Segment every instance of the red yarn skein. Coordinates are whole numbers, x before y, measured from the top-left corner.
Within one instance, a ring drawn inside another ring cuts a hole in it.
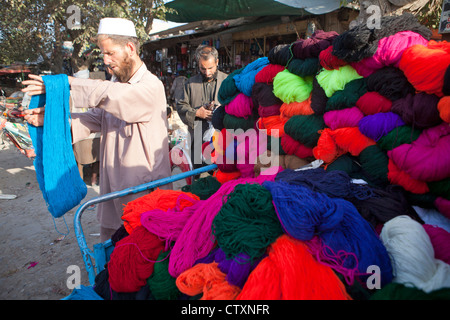
[[[356,103],[356,106],[361,110],[364,115],[372,115],[381,112],[390,112],[392,105],[392,101],[383,96],[377,92],[373,91],[369,91],[360,97]]]
[[[406,190],[413,193],[418,194],[424,194],[429,192],[429,188],[426,182],[421,181],[414,179],[409,175],[405,172],[400,169],[391,159],[389,159],[388,166],[388,179],[391,184],[396,184],[402,186]]]
[[[322,67],[323,67],[328,70],[339,69],[340,67],[348,64],[348,62],[338,58],[332,54],[333,48],[333,46],[330,46],[326,49],[321,51],[319,55],[319,61]]]
[[[154,268],[154,264],[157,260],[159,254],[164,248],[164,242],[155,235],[142,226],[140,226],[134,229],[132,233],[116,243],[116,245],[110,257],[108,264],[109,283],[112,289],[119,293],[130,293],[139,291],[146,283],[148,278],[152,275]]]
[[[284,68],[286,67],[276,64],[268,64],[268,65],[261,69],[255,76],[255,82],[260,83],[272,84],[273,82],[274,77],[280,72],[286,69]]]
[[[290,136],[286,134],[284,134],[281,138],[281,146],[284,152],[289,155],[294,155],[302,159],[305,158],[312,157],[313,155],[313,149],[307,147],[298,141],[294,139]]]

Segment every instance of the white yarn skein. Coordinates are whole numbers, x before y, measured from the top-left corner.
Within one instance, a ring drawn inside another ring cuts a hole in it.
[[[385,246],[390,256],[393,269],[394,282],[400,283],[406,286],[413,287],[420,289],[427,293],[443,288],[450,287],[450,265],[440,260],[435,258],[433,246],[429,237],[422,225],[405,214],[394,218],[385,223],[379,238]]]

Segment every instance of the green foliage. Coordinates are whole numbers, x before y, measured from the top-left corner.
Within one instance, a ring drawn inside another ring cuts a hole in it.
[[[172,12],[164,6],[164,0],[118,0],[112,1],[98,0],[4,0],[0,8],[0,64],[10,64],[14,62],[29,62],[36,61],[40,56],[47,63],[51,65],[57,70],[63,58],[61,49],[63,41],[72,41],[74,48],[71,59],[74,71],[87,67],[98,58],[99,51],[95,47],[93,40],[98,28],[99,20],[104,17],[120,17],[132,20],[136,24],[137,33],[142,43],[148,40],[154,18],[165,20],[165,12]],[[78,9],[80,20],[79,28],[73,28],[69,21],[74,22],[74,11],[69,8]]]
[[[423,24],[429,27],[434,29],[438,29],[439,27],[442,9],[443,0],[429,0],[423,8],[418,9],[418,11],[416,15],[419,21]]]

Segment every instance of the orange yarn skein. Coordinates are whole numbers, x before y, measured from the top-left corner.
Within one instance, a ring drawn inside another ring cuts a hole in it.
[[[177,190],[166,190],[158,188],[150,193],[128,203],[124,208],[122,218],[124,222],[124,226],[129,235],[135,228],[141,225],[140,217],[142,213],[155,209],[160,209],[164,211],[174,208],[179,201],[179,207],[181,211],[185,207],[192,205],[194,201],[201,200],[198,196],[194,194]],[[192,201],[183,197],[180,198],[180,195],[185,195],[192,199]]]
[[[435,94],[439,97],[443,97],[443,92],[444,76],[447,69],[450,65],[450,43],[446,41],[442,41],[438,42],[430,39],[427,46],[421,45],[414,45],[406,49],[403,53],[399,65],[399,69],[402,70],[408,80],[414,87],[418,91],[422,91],[431,94]]]
[[[282,119],[279,115],[275,115],[275,116],[264,117],[260,117],[257,123],[259,129],[264,129],[267,131],[267,135],[275,137],[281,137],[285,134],[284,130],[284,126],[287,120]]]
[[[437,108],[439,112],[439,115],[442,120],[447,123],[450,123],[450,96],[445,96],[441,98],[438,103]]]
[[[310,253],[306,244],[285,234],[277,239],[268,249],[268,256],[262,260],[252,272],[239,295],[237,296],[237,300],[343,300],[353,300],[347,292],[344,285],[334,272],[331,267],[321,264]]]
[[[280,117],[286,120],[286,121],[290,118],[295,115],[310,115],[314,114],[314,112],[311,107],[311,95],[307,100],[300,102],[283,103],[280,109]]]
[[[229,284],[226,279],[226,275],[218,268],[218,263],[213,262],[211,263],[200,263],[185,271],[176,278],[176,285],[181,292],[190,296],[194,296],[203,293],[203,294],[200,300],[234,300],[241,290],[239,287]]]

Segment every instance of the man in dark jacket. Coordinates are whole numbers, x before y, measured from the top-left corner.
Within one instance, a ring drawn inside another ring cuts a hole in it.
[[[194,169],[202,166],[202,145],[208,137],[204,137],[210,127],[210,122],[212,117],[213,109],[219,105],[218,98],[218,92],[221,84],[228,75],[218,70],[218,51],[213,47],[205,45],[200,45],[196,50],[195,57],[200,73],[188,79],[185,85],[183,98],[178,101],[176,107],[181,120],[187,125],[190,137],[190,156]]]

